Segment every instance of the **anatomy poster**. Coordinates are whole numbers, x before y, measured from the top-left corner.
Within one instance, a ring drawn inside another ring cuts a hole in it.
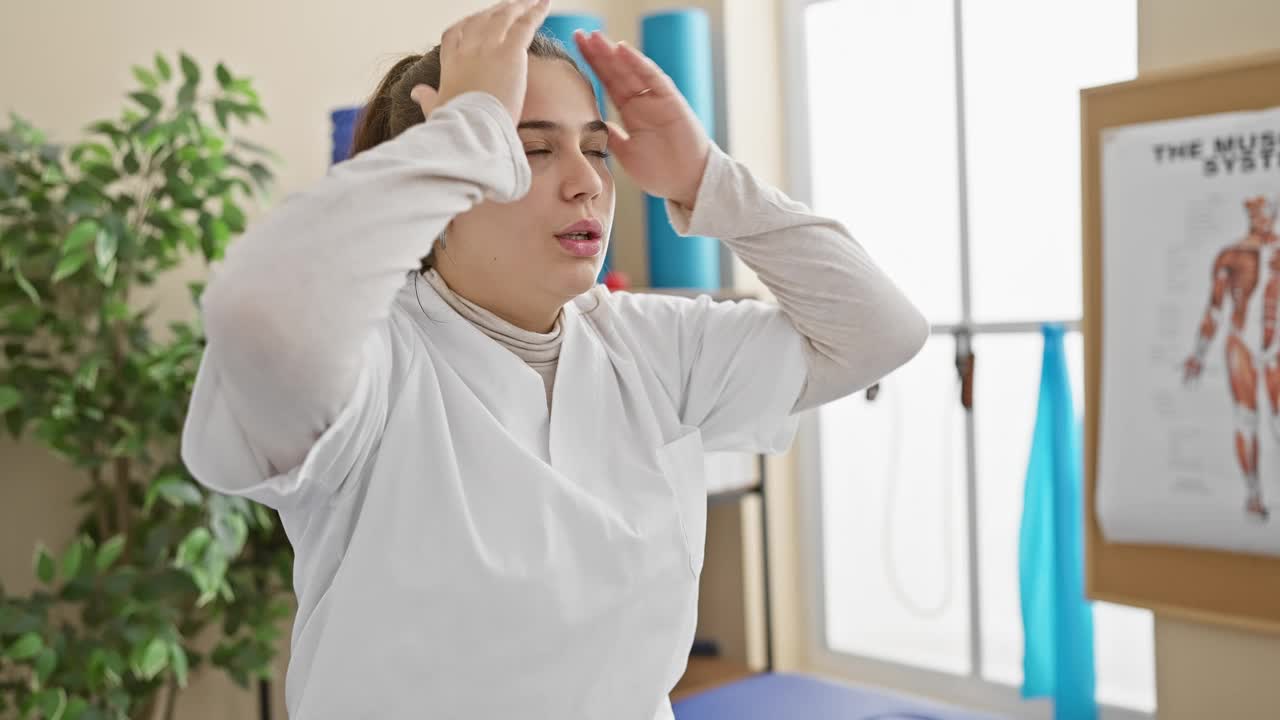
[[[1280,555],[1280,329],[1276,320],[1280,292],[1280,109],[1215,115],[1110,129],[1102,134],[1102,208],[1103,312],[1097,508],[1103,534],[1109,541],[1165,544]]]

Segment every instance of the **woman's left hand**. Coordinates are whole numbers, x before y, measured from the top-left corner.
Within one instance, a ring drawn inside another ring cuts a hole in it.
[[[647,193],[676,202],[688,208],[693,208],[710,149],[710,139],[693,111],[672,81],[654,62],[628,44],[611,42],[598,31],[589,35],[577,30],[575,40],[583,56],[594,70],[620,114],[622,127],[610,121],[610,149],[630,177]]]

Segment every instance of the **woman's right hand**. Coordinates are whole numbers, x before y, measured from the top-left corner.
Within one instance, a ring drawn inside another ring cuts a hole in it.
[[[438,92],[425,84],[416,85],[411,92],[412,99],[420,104],[425,117],[436,107],[463,93],[477,91],[489,93],[499,100],[512,116],[514,123],[519,121],[527,88],[528,48],[548,13],[550,0],[507,0],[461,20],[445,31],[441,43],[441,78]]]

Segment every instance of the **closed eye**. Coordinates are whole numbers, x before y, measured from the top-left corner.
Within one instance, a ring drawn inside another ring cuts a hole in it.
[[[583,152],[584,154],[604,159],[609,159],[612,155],[608,151],[588,150]],[[549,155],[553,151],[546,149],[531,149],[526,151],[526,155],[530,156],[539,155]]]

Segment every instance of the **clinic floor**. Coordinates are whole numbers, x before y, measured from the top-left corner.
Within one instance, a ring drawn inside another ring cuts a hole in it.
[[[751,676],[755,674],[746,666],[715,658],[691,657],[686,671],[671,693],[670,698],[674,702],[698,693]]]

